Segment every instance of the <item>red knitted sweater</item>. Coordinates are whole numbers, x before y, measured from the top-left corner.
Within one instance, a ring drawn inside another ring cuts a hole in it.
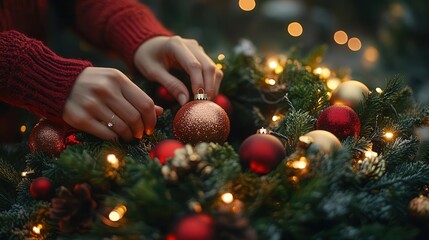
[[[0,100],[19,107],[24,108],[36,114],[54,121],[62,121],[63,108],[76,78],[85,68],[92,65],[87,61],[62,58],[54,53],[41,42],[28,36],[35,37],[44,28],[47,0],[1,0],[0,5]],[[77,0],[74,7],[75,17],[75,28],[88,41],[98,46],[112,50],[119,54],[129,66],[133,66],[133,56],[138,47],[146,40],[157,35],[171,35],[171,32],[161,25],[147,7],[134,0]]]

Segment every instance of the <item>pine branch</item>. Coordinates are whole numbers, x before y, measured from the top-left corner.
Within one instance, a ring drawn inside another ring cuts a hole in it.
[[[389,79],[385,88],[381,94],[374,91],[369,94],[367,100],[359,105],[356,110],[361,122],[361,136],[370,137],[375,128],[379,127],[379,119],[382,115],[384,118],[399,119],[399,114],[406,111],[412,103],[410,97],[410,90],[404,86],[404,80],[397,76],[396,77]]]
[[[429,167],[426,163],[422,162],[404,162],[399,165],[392,171],[385,174],[379,181],[369,184],[366,188],[367,191],[378,189],[385,188],[393,186],[398,190],[407,191],[403,193],[412,196],[416,195],[416,190],[414,191],[412,190],[429,183]]]
[[[0,181],[3,181],[4,183],[13,187],[17,185],[20,181],[20,175],[15,169],[12,165],[0,158]]]
[[[287,150],[292,151],[295,149],[297,143],[300,136],[304,135],[314,129],[314,126],[316,119],[307,112],[291,110],[287,115],[287,116],[282,119],[279,124],[275,131],[283,135],[288,137],[287,144]]]
[[[408,139],[397,138],[394,142],[388,143],[383,150],[383,155],[386,160],[386,168],[391,169],[403,163],[414,159],[418,150],[419,144],[418,140],[414,137]]]

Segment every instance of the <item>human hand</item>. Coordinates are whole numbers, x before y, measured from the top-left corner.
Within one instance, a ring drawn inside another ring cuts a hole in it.
[[[189,99],[189,93],[182,81],[171,75],[168,71],[174,68],[180,68],[186,71],[189,75],[193,92],[196,94],[199,88],[203,88],[209,97],[215,97],[218,93],[223,75],[222,71],[217,68],[215,64],[206,54],[201,46],[195,40],[182,38],[178,36],[169,37],[163,36],[159,36],[150,39],[143,43],[137,50],[134,56],[134,63],[141,73],[150,80],[155,81],[163,85],[175,98],[183,106]]]
[[[134,138],[142,138],[144,132],[149,135],[153,133],[156,123],[156,116],[162,114],[163,110],[161,107],[155,105],[152,99],[121,72],[115,69],[109,68],[87,67],[79,75],[75,82],[64,108],[63,116],[63,120],[71,126],[75,128],[89,133],[103,139],[110,140],[120,137],[125,140],[131,140]],[[108,123],[113,123],[110,127]]]

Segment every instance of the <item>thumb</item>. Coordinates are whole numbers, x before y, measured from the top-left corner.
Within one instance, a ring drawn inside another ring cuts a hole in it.
[[[155,105],[155,112],[157,116],[159,116],[163,113],[164,109],[162,107]]]

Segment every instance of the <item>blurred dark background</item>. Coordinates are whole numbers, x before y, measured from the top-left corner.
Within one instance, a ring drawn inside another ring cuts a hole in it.
[[[305,51],[322,44],[328,45],[328,51],[322,65],[332,69],[339,68],[349,68],[352,78],[365,83],[371,88],[382,84],[386,78],[396,74],[403,75],[414,90],[416,99],[423,104],[429,103],[429,17],[429,2],[425,0],[402,1],[382,0],[373,1],[369,0],[350,0],[340,1],[318,0],[219,0],[213,1],[201,0],[176,1],[172,0],[152,0],[146,1],[167,26],[179,34],[192,38],[197,38],[212,56],[229,50],[242,38],[246,38],[253,42],[257,49],[263,54],[278,53],[294,45],[299,46]],[[359,51],[351,51],[346,44],[342,45],[336,43],[333,38],[334,33],[339,30],[346,32],[349,38],[357,37],[361,42],[361,47]],[[287,30],[287,25],[292,22],[297,22],[301,24],[304,32],[298,37],[292,37]],[[240,8],[240,3],[243,7],[255,5],[252,11],[245,11]]]
[[[351,78],[363,82],[372,88],[382,84],[385,79],[397,74],[402,75],[414,90],[416,99],[423,104],[429,103],[429,79],[429,2],[425,0],[402,1],[384,0],[373,1],[367,0],[347,0],[343,1],[311,0],[199,0],[178,1],[174,0],[140,0],[150,7],[162,22],[175,33],[184,37],[197,39],[209,55],[215,58],[218,54],[231,52],[240,40],[244,38],[252,41],[260,54],[279,54],[293,46],[299,47],[304,52],[323,44],[329,47],[321,66],[333,69],[344,68],[350,71]],[[64,26],[57,21],[51,21],[49,44],[55,51],[65,56],[91,59],[97,65],[113,66],[128,71],[119,60],[94,49],[78,38],[69,30],[64,30]],[[347,44],[337,44],[334,40],[334,33],[339,30],[345,31],[349,38],[359,38],[362,47],[357,51],[350,50]],[[287,28],[291,22],[297,22],[303,27],[303,33],[295,38],[289,34]],[[58,17],[53,14],[52,19]]]

